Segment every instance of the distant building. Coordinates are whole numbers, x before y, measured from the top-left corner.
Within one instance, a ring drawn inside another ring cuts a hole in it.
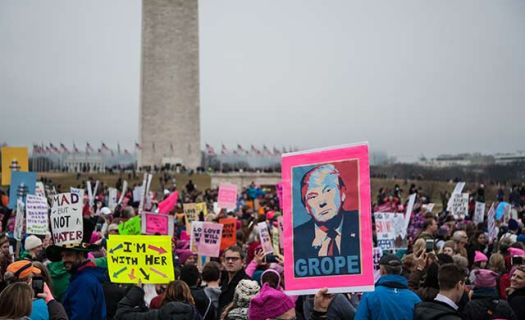
[[[496,164],[500,164],[505,165],[517,162],[525,162],[525,151],[518,151],[517,153],[497,154],[494,156]]]

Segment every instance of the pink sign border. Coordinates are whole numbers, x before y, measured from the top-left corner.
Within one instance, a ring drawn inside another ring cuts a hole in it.
[[[362,143],[353,145],[338,146],[295,153],[283,154],[282,159],[283,200],[284,246],[284,254],[285,260],[284,269],[286,293],[294,295],[305,294],[314,294],[321,288],[329,288],[329,292],[361,292],[374,290],[374,277],[373,270],[371,207],[369,163],[368,143]],[[355,275],[347,275],[325,276],[302,278],[295,278],[294,272],[293,245],[293,228],[291,211],[292,205],[291,189],[292,169],[297,166],[340,161],[358,159],[360,233],[359,238],[361,242],[361,274]]]

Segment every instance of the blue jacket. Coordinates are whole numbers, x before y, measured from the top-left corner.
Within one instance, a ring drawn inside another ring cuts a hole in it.
[[[70,320],[81,320],[102,319],[106,319],[106,309],[105,298],[102,285],[101,283],[108,281],[105,271],[101,268],[97,268],[93,262],[88,262],[79,267],[77,272],[71,276],[69,286],[64,296],[63,305]]]
[[[412,291],[408,287],[408,281],[405,277],[398,275],[383,275],[376,283],[374,292],[365,293],[362,298],[359,304],[355,318],[356,320],[363,319],[413,319],[415,305],[422,300]]]
[[[47,305],[44,299],[34,299],[32,303],[32,312],[30,316],[30,319],[35,320],[48,320],[49,318],[49,314]]]

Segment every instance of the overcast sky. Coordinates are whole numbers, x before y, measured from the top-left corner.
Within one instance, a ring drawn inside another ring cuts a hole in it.
[[[385,151],[402,159],[444,153],[475,152],[512,152],[525,149],[525,0],[408,1],[288,0],[284,1],[200,0],[201,142],[219,147],[222,142],[231,147],[238,143],[275,146],[317,147],[368,140],[372,149]],[[86,141],[131,147],[138,137],[141,18],[141,1],[0,0],[0,140],[12,145],[37,142],[85,145]]]

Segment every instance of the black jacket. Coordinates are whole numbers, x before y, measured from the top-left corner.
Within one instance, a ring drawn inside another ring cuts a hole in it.
[[[201,320],[202,318],[193,305],[180,302],[169,302],[157,310],[149,310],[145,307],[144,300],[144,292],[142,288],[136,286],[132,286],[127,293],[125,297],[119,301],[115,317],[116,320],[166,320]]]
[[[455,310],[450,306],[442,302],[438,301],[432,301],[430,302],[421,302],[415,306],[414,316],[414,320],[463,320],[462,316]]]
[[[191,292],[194,299],[196,308],[204,320],[213,320],[215,317],[215,309],[210,299],[206,294],[202,288],[195,287],[191,287]]]
[[[340,256],[348,256],[352,255],[357,256],[357,262],[360,258],[359,224],[359,215],[358,211],[343,211],[343,224],[341,229]],[[318,256],[319,250],[311,246],[315,236],[315,223],[313,219],[310,220],[294,228],[293,232],[294,242],[294,260],[301,259],[305,259]],[[360,273],[359,269],[356,273]]]
[[[515,290],[511,295],[508,296],[508,301],[511,307],[516,315],[518,319],[525,319],[525,288]]]
[[[246,279],[251,280],[251,278],[246,274],[244,268],[237,272],[228,284],[228,276],[227,272],[222,272],[221,283],[221,293],[219,297],[219,309],[217,314],[220,316],[222,312],[227,305],[233,301],[234,292],[236,287],[240,281]]]

